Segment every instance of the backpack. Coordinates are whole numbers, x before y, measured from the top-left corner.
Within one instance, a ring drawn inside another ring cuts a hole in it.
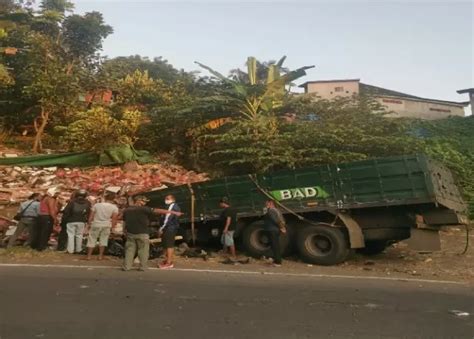
[[[68,219],[82,219],[85,221],[87,221],[89,209],[90,209],[90,205],[89,202],[85,201],[82,203],[76,202],[78,201],[73,201],[65,214],[65,218]]]

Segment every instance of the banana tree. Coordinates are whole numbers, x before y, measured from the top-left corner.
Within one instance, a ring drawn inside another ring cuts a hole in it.
[[[225,103],[228,106],[232,106],[244,117],[249,120],[254,121],[258,120],[263,115],[267,115],[271,113],[282,105],[282,101],[287,92],[286,85],[299,78],[306,75],[306,70],[313,68],[315,66],[305,66],[289,72],[282,74],[281,70],[286,57],[281,58],[277,63],[269,66],[266,79],[259,79],[257,69],[257,60],[253,57],[249,57],[247,61],[248,77],[248,83],[231,79],[203,64],[196,62],[199,66],[208,71],[215,77],[222,81],[226,85],[226,89],[220,94],[207,99],[217,102]]]

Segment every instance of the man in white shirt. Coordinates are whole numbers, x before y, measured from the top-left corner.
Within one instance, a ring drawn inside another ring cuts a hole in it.
[[[113,202],[115,195],[111,193],[107,193],[105,196],[105,201],[95,204],[92,209],[89,219],[89,233],[87,247],[88,247],[87,256],[87,260],[91,259],[94,248],[96,247],[97,239],[99,239],[99,260],[103,260],[105,247],[107,247],[111,229],[116,227],[119,211],[117,206]]]

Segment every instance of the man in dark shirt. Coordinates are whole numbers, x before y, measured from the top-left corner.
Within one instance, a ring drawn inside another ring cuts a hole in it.
[[[273,265],[279,267],[282,263],[280,243],[280,234],[285,234],[286,232],[285,220],[281,212],[277,209],[273,200],[268,200],[266,203],[267,212],[264,217],[264,227],[266,231],[270,238],[270,243],[273,254],[274,260]]]
[[[91,204],[87,197],[88,194],[86,190],[82,189],[77,191],[74,197],[64,209],[62,218],[66,224],[67,236],[68,236],[67,245],[67,252],[71,254],[82,252],[83,234],[90,215],[91,208]]]
[[[147,267],[147,263],[149,256],[149,227],[151,219],[157,214],[171,214],[179,216],[182,213],[159,209],[153,209],[144,205],[149,201],[145,196],[136,196],[134,199],[134,205],[125,209],[123,213],[124,229],[124,233],[127,238],[125,248],[125,258],[122,270],[127,271],[132,268],[135,255],[138,251],[138,257],[140,261],[140,266],[139,270],[145,270]]]
[[[168,211],[173,214],[167,214],[164,220],[163,225],[160,229],[160,233],[162,234],[162,245],[166,252],[166,258],[164,262],[159,265],[159,269],[170,269],[174,267],[173,261],[175,237],[178,231],[179,227],[179,220],[178,216],[182,214],[180,208],[176,202],[175,196],[171,195],[165,196],[165,203],[168,207]]]
[[[232,208],[229,201],[227,197],[223,197],[220,202],[220,206],[223,210],[221,214],[221,218],[224,225],[221,241],[223,245],[224,252],[230,251],[231,260],[236,260],[237,258],[234,240],[234,233],[236,228],[237,220],[237,214],[234,208]]]

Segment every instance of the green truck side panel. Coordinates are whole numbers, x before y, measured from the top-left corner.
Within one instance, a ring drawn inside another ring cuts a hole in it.
[[[258,185],[287,207],[299,212],[322,210],[351,209],[384,206],[397,206],[432,203],[442,205],[457,212],[463,213],[466,207],[455,184],[451,172],[423,155],[412,155],[368,160],[334,165],[323,165],[310,168],[280,171],[257,176]],[[195,196],[195,219],[205,218],[210,219],[217,218],[221,210],[218,203],[223,196],[228,197],[233,207],[237,209],[240,216],[261,216],[266,196],[257,187],[248,175],[213,180],[192,185]],[[164,197],[173,193],[185,214],[184,223],[190,219],[191,194],[188,186],[184,185],[146,193],[150,200],[150,205],[155,207],[163,205]]]

